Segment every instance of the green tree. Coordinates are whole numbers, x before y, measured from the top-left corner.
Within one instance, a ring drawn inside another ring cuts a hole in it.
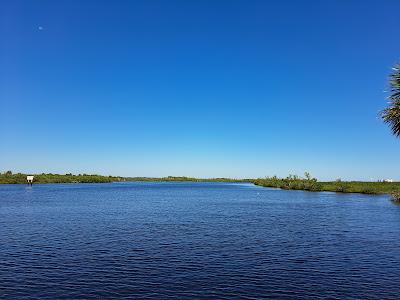
[[[391,95],[388,97],[389,103],[387,108],[383,110],[381,116],[384,122],[388,124],[391,128],[392,132],[395,136],[400,137],[400,63],[393,68],[393,72],[390,76],[389,82],[390,86],[390,91]]]

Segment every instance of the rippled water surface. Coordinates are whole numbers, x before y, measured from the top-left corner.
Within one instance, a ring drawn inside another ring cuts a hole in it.
[[[400,207],[390,202],[386,196],[374,196],[275,190],[244,184],[207,183],[115,183],[105,184],[35,185],[31,188],[23,185],[0,185],[0,298],[9,299],[37,298],[42,299],[75,299],[80,298],[107,299],[111,298],[196,299],[220,298],[227,299],[255,298],[304,299],[400,299]]]

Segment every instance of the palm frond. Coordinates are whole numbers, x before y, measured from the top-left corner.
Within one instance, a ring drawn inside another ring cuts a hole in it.
[[[394,72],[390,75],[389,82],[391,94],[388,98],[389,104],[387,108],[382,111],[381,116],[385,123],[389,124],[393,134],[398,137],[400,137],[400,63],[393,68]]]

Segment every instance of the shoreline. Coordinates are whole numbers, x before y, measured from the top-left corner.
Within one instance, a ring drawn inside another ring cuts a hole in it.
[[[247,182],[252,183],[255,179],[240,179],[219,177],[217,178],[198,178],[182,176],[152,177],[133,177],[111,176],[106,176],[94,174],[81,174],[75,175],[70,173],[68,174],[54,174],[50,173],[46,174],[45,173],[39,174],[30,174],[18,173],[14,174],[10,171],[4,173],[0,173],[0,184],[27,184],[27,175],[33,175],[34,177],[33,184],[64,183],[101,183],[124,182],[140,181],[145,182],[175,182],[179,181],[190,182],[233,182],[242,183]]]
[[[386,194],[390,195],[399,202],[400,200],[400,182],[376,182],[354,181],[344,181],[338,180],[334,181],[320,182],[306,174],[306,178],[302,178],[292,175],[285,178],[270,177],[254,179],[248,178],[244,179],[226,178],[222,177],[216,178],[199,178],[180,176],[154,177],[135,177],[107,176],[92,174],[80,174],[76,175],[70,174],[61,174],[44,173],[40,174],[35,174],[33,184],[62,184],[85,183],[103,183],[126,182],[216,182],[239,183],[251,183],[261,187],[278,188],[284,190],[300,190],[314,192],[356,193],[373,195]],[[0,173],[0,184],[27,184],[27,174],[19,173],[14,174],[10,171],[4,173]]]

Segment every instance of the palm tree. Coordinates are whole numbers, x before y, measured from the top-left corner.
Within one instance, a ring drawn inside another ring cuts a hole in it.
[[[391,94],[388,98],[389,100],[389,104],[387,108],[383,110],[381,116],[384,122],[389,124],[391,128],[392,132],[395,136],[400,137],[400,64],[397,64],[393,69],[394,72],[390,75],[389,83],[390,85],[390,90]]]

